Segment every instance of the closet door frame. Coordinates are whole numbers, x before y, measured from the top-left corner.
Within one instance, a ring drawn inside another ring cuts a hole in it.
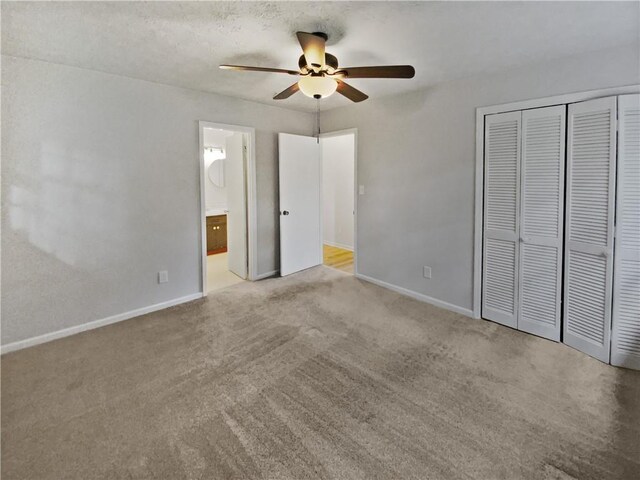
[[[473,318],[481,319],[482,285],[483,251],[483,223],[484,201],[484,178],[485,174],[484,161],[484,155],[485,115],[559,105],[565,105],[603,97],[630,94],[640,93],[640,84],[628,86],[594,90],[584,92],[568,94],[482,107],[476,108],[476,150],[475,154],[476,164],[475,189],[474,238],[473,283]]]

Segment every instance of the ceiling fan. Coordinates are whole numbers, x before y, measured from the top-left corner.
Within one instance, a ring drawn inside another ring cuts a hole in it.
[[[328,97],[336,91],[354,102],[360,102],[369,98],[366,94],[346,83],[343,79],[358,78],[414,78],[415,70],[411,65],[373,66],[340,68],[336,57],[325,51],[325,46],[328,36],[321,32],[308,33],[304,32],[297,32],[297,37],[303,51],[298,61],[299,71],[293,70],[235,65],[220,65],[221,69],[282,73],[301,77],[298,81],[274,97],[275,101],[288,98],[295,93],[300,90],[307,96],[318,99]]]

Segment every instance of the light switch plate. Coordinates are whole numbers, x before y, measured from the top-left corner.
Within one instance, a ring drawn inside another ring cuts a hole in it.
[[[158,283],[160,284],[169,282],[168,281],[168,271],[161,271],[159,272],[158,273]]]
[[[432,276],[431,266],[424,266],[423,269],[423,274],[424,278],[430,279]]]
[[[365,193],[365,189],[364,185],[359,185],[359,190],[358,188],[359,195],[364,195]]]

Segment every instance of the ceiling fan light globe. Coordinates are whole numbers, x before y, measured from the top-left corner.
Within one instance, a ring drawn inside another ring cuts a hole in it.
[[[314,76],[310,75],[301,78],[298,82],[301,91],[307,96],[313,98],[318,98],[315,96],[320,95],[320,98],[326,98],[335,92],[338,84],[335,80],[329,77],[321,76]]]

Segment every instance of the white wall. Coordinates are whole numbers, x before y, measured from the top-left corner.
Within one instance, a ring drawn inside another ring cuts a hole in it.
[[[352,250],[354,237],[354,172],[355,134],[336,136],[322,138],[320,142],[321,146],[323,174],[322,180],[323,186],[323,243]]]
[[[472,309],[475,146],[475,107],[608,87],[640,83],[639,44],[628,47],[573,57],[563,60],[443,84],[413,93],[368,100],[363,103],[325,112],[321,121],[327,131],[358,127],[358,183],[366,185],[366,193],[358,199],[358,268],[360,273],[465,309]],[[432,279],[422,278],[424,265],[432,266]],[[366,92],[366,80],[356,84]]]
[[[2,345],[197,293],[200,289],[200,249],[198,120],[256,127],[258,219],[258,273],[270,272],[278,267],[277,152],[277,131],[310,135],[313,130],[313,116],[266,105],[49,63],[2,56],[2,297]],[[169,270],[169,283],[158,285],[157,271]]]
[[[205,164],[205,204],[207,210],[216,209],[227,209],[227,191],[226,184],[222,187],[215,185],[210,179],[208,170],[213,161],[208,161],[205,154],[204,162]],[[226,151],[226,137],[233,135],[233,131],[227,131],[209,128],[203,128],[203,141],[204,147],[212,147],[221,148]]]

